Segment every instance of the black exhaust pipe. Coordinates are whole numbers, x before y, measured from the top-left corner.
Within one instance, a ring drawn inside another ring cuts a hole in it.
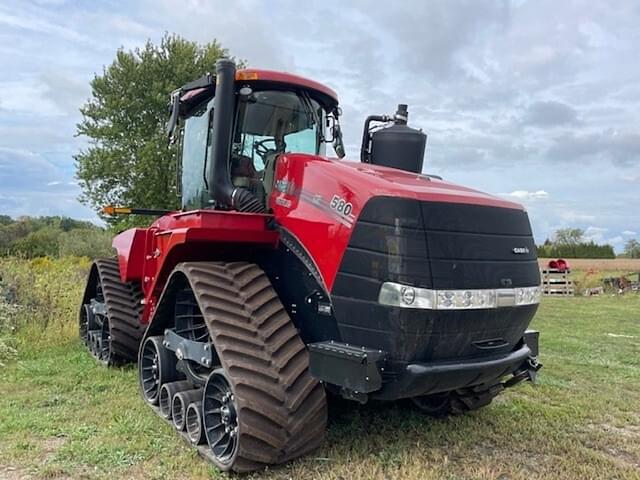
[[[229,59],[223,58],[216,61],[216,91],[214,101],[214,106],[211,147],[209,153],[210,161],[207,172],[207,180],[210,197],[216,202],[216,207],[231,207],[239,211],[245,212],[260,213],[264,212],[264,207],[251,192],[243,188],[235,188],[231,182],[230,173],[230,158],[233,129],[235,117],[235,90],[234,86],[236,69],[235,63]]]

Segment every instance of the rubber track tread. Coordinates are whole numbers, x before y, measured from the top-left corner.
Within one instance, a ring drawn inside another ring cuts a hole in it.
[[[238,452],[232,469],[239,472],[254,470],[268,464],[282,463],[314,450],[323,440],[327,418],[327,411],[324,387],[308,372],[308,354],[304,345],[265,273],[256,265],[248,263],[189,262],[178,265],[176,269],[184,274],[191,285],[210,332],[215,348],[235,391],[240,420]]]
[[[137,361],[138,350],[144,329],[140,323],[143,306],[141,302],[143,295],[139,286],[132,283],[123,283],[120,278],[118,260],[114,258],[101,258],[94,261],[102,288],[110,324],[111,348],[111,356],[107,365],[120,365]]]

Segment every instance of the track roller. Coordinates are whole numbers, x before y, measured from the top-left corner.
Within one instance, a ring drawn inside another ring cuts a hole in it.
[[[204,443],[205,439],[204,430],[202,424],[202,402],[198,401],[190,404],[187,408],[185,421],[186,425],[187,436],[193,445],[198,445]]]
[[[173,397],[171,410],[172,414],[172,421],[175,428],[179,431],[185,430],[187,409],[191,403],[198,401],[202,398],[202,389],[194,389],[176,393]]]
[[[175,394],[179,392],[191,389],[191,383],[185,380],[183,381],[177,381],[163,384],[161,387],[158,405],[161,416],[166,419],[171,419],[172,415],[172,401]]]

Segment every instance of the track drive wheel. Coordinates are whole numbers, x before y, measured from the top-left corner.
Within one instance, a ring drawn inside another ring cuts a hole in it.
[[[176,358],[173,353],[163,346],[163,336],[153,336],[145,339],[140,352],[139,361],[139,372],[143,395],[146,401],[153,405],[157,405],[160,395],[160,389],[165,384],[179,379],[180,375],[176,369]]]
[[[117,259],[97,259],[92,265],[79,316],[79,337],[93,355],[108,366],[119,365],[136,361],[140,340],[144,331],[140,323],[142,293],[139,286],[129,283],[123,283],[120,279],[118,263]]]

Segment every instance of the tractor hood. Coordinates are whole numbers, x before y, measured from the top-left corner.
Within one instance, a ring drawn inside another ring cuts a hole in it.
[[[385,167],[301,154],[288,154],[278,157],[274,186],[269,202],[279,225],[299,241],[316,264],[328,291],[332,288],[339,265],[357,221],[369,201],[377,197],[386,197],[441,204],[460,204],[504,209],[507,216],[509,212],[525,219],[528,227],[528,220],[522,206],[484,193],[428,176]],[[406,219],[394,218],[398,227],[403,229]],[[380,217],[393,216],[391,212],[380,211]]]

